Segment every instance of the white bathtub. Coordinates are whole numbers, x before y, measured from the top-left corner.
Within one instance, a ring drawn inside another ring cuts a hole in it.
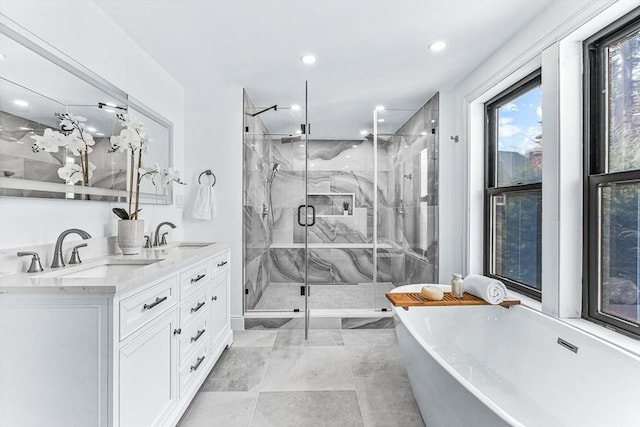
[[[524,306],[517,306],[507,309],[497,306],[457,307],[395,308],[397,335],[416,400],[427,427],[534,426],[547,427],[640,426],[640,357],[581,331],[563,322]],[[422,285],[409,285],[394,289],[394,292],[417,292]],[[557,342],[559,338],[578,348],[576,353]]]

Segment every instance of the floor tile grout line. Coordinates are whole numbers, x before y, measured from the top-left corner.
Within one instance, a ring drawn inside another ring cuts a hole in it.
[[[269,364],[271,360],[273,352],[275,348],[275,344],[277,340],[277,330],[276,335],[273,343],[270,349],[268,360],[265,364],[264,371],[260,383],[258,384],[256,396],[253,406],[248,427],[251,427],[253,424],[256,408],[257,410],[258,401],[262,392],[262,388],[266,375],[268,371]]]
[[[344,341],[344,334],[342,329],[340,329],[343,341],[349,364],[349,369],[354,386],[354,391],[356,395],[356,399],[358,404],[358,408],[360,411],[360,413],[363,424],[364,427],[367,427],[368,424],[362,406],[355,377],[353,373],[352,359],[351,359],[347,344]]]

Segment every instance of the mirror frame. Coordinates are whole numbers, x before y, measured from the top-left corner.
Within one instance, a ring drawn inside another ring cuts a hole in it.
[[[0,12],[0,33],[12,39],[23,46],[78,78],[95,87],[111,97],[119,104],[125,105],[166,128],[168,133],[167,145],[168,163],[165,167],[173,167],[174,162],[173,149],[174,127],[172,122],[123,91],[85,66],[81,64],[44,40],[38,37]],[[69,193],[114,197],[108,203],[127,202],[127,190],[119,190],[68,184],[8,178],[0,176],[0,188],[44,191],[54,193]],[[173,185],[168,185],[162,194],[140,192],[140,202],[150,204],[169,205],[173,204]],[[45,198],[40,200],[76,200],[78,199]],[[29,198],[31,197],[0,196],[0,198]]]

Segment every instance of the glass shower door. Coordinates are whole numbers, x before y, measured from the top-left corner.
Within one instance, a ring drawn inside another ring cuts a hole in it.
[[[264,99],[253,101],[245,90],[244,99],[244,216],[243,238],[244,260],[244,308],[248,318],[265,319],[276,327],[281,323],[291,321],[299,328],[304,327],[306,278],[306,239],[305,210],[298,207],[306,205],[306,140],[304,135],[306,126],[306,104],[303,91],[293,91],[289,99],[274,98],[272,93],[262,94]]]

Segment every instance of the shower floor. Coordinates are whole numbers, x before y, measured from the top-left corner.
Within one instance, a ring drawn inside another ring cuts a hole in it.
[[[391,305],[384,295],[395,287],[391,282],[380,282],[375,284],[365,283],[350,285],[310,285],[309,305],[310,309],[322,309],[357,310],[366,309],[370,310],[391,309]],[[304,296],[300,295],[301,283],[272,283],[268,287],[255,307],[254,311],[264,311],[285,310],[290,311],[297,309],[304,310]]]

